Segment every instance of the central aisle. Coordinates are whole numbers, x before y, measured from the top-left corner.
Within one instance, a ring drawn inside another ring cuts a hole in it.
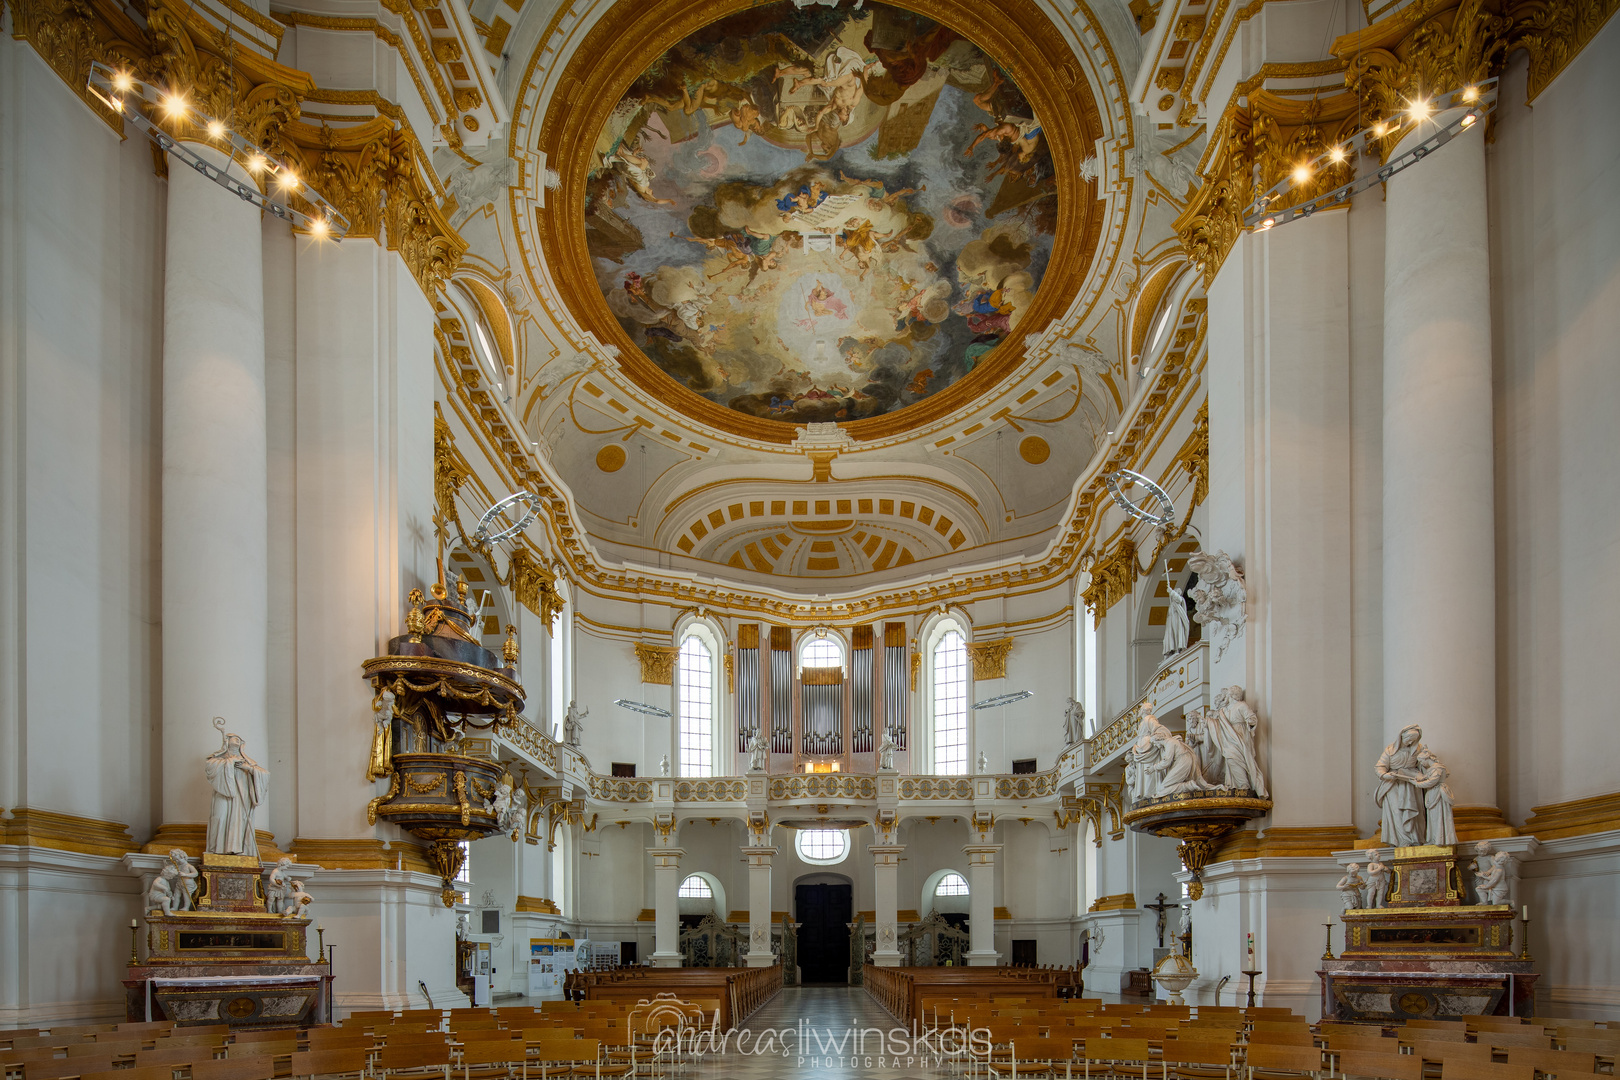
[[[943,1073],[931,1056],[912,1052],[911,1042],[897,1021],[859,987],[789,987],[748,1019],[719,1054],[704,1055],[695,1065],[699,1077],[763,1080],[787,1077],[814,1077],[820,1080],[869,1077],[890,1080],[938,1076]]]

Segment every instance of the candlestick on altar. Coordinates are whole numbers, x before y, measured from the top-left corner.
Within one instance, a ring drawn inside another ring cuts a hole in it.
[[[1247,1008],[1254,1008],[1256,1004],[1256,995],[1254,987],[1255,978],[1263,972],[1255,970],[1246,970],[1241,973],[1248,977],[1249,984],[1247,996]]]
[[[1335,958],[1331,950],[1331,933],[1333,924],[1331,922],[1323,924],[1326,931],[1326,942],[1325,951],[1321,959],[1326,960],[1331,960]]]
[[[138,937],[138,920],[133,918],[130,920],[131,938],[131,951],[129,965],[134,966],[138,965],[137,941]]]
[[[1527,961],[1531,960],[1528,945],[1528,938],[1530,921],[1528,917],[1528,909],[1525,905],[1521,914],[1523,924],[1524,924],[1520,955],[1519,959],[1523,961]]]

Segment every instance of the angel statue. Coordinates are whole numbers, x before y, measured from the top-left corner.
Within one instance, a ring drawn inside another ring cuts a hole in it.
[[[268,790],[268,771],[246,755],[242,738],[238,734],[224,732],[225,720],[216,717],[213,724],[222,734],[224,745],[205,759],[205,774],[213,790],[212,802],[206,835],[205,853],[239,855],[257,858],[259,854],[252,815]]]
[[[1359,873],[1360,867],[1358,863],[1352,862],[1347,867],[1346,872],[1335,886],[1339,890],[1344,909],[1348,911],[1364,907],[1363,898],[1363,890],[1366,883]]]
[[[184,911],[195,909],[198,887],[199,871],[193,865],[184,849],[174,848],[169,851],[170,862],[176,873],[176,896],[173,910]]]

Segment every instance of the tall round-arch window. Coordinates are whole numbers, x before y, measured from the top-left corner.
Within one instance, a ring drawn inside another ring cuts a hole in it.
[[[968,709],[967,654],[965,638],[959,630],[953,628],[941,635],[933,651],[932,664],[934,773],[943,775],[964,774],[968,771],[967,713]]]
[[[714,696],[713,659],[709,647],[698,634],[690,634],[682,641],[677,660],[680,776],[711,776],[714,768]]]

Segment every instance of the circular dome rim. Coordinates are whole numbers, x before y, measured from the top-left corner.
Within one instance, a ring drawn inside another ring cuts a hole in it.
[[[757,0],[718,0],[694,6],[687,0],[618,0],[573,48],[546,105],[535,146],[561,178],[554,197],[546,200],[539,224],[539,258],[550,270],[562,302],[580,326],[617,351],[617,366],[632,383],[683,417],[735,436],[778,444],[792,443],[800,424],[749,415],[709,400],[673,379],[644,354],[613,315],[597,283],[586,242],[583,208],[591,152],[603,124],[637,77],[660,54],[699,29],[757,4]],[[1063,316],[1073,302],[1097,253],[1104,223],[1095,183],[1080,176],[1080,163],[1104,131],[1095,96],[1072,49],[1035,0],[1004,0],[993,26],[972,19],[984,10],[964,0],[883,0],[953,28],[1003,65],[1029,100],[1041,122],[1056,173],[1068,179],[1058,185],[1058,226],[1049,263],[1033,302],[1018,323],[1025,331],[999,344],[963,379],[916,403],[876,417],[839,422],[839,427],[860,441],[896,437],[932,424],[971,404],[1015,371],[1025,357],[1024,338]],[[540,45],[523,82],[535,77]]]

